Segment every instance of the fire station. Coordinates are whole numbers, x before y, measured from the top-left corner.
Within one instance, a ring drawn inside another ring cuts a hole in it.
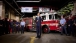
[[[0,0],[0,43],[76,43],[76,0]],[[40,36],[40,37],[38,36],[39,34]],[[36,37],[37,36],[39,37]]]

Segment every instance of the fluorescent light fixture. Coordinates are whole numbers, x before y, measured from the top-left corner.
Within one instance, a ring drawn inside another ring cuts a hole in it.
[[[33,11],[33,7],[21,7],[21,12],[28,13],[32,13]]]
[[[37,1],[15,1],[18,2],[40,2],[41,0]]]

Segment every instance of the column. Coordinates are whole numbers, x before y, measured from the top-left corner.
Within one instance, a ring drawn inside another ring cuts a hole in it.
[[[3,18],[5,18],[5,6],[3,2],[1,0],[0,3],[0,16]]]

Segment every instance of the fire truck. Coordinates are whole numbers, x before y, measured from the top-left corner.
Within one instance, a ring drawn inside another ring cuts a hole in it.
[[[60,16],[56,13],[58,12],[49,12],[51,13],[47,12],[49,13],[41,13],[40,16],[42,17],[43,21],[41,23],[41,28],[43,33],[49,33],[49,32],[54,30],[55,31],[59,31],[60,32],[59,22],[60,18]],[[36,23],[34,22],[36,17],[37,16],[33,16],[33,23],[32,27],[34,28],[32,28],[35,32],[36,30]]]
[[[50,33],[49,32],[54,30],[55,31],[60,31],[59,23],[60,17],[57,13],[58,12],[48,12],[44,13],[44,12],[40,14],[40,15],[43,20],[41,23],[41,26],[42,32],[46,33]],[[36,16],[33,16],[32,19],[27,19],[30,21],[27,26],[30,31],[36,31],[36,24],[35,20]]]
[[[23,30],[27,31],[31,31],[32,27],[32,19],[33,21],[32,17],[27,17],[22,19],[25,21],[25,24],[26,22],[25,29]]]
[[[49,32],[54,30],[55,31],[59,31],[60,27],[59,26],[59,21],[60,17],[59,19],[60,16],[56,13],[58,12],[55,12],[51,13],[47,13],[43,14],[45,13],[39,15],[42,17],[43,21],[41,24],[42,26],[42,32],[46,33],[50,33]]]

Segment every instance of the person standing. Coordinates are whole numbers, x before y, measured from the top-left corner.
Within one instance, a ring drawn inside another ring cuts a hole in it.
[[[9,23],[10,25],[8,18],[5,18],[5,34],[11,33],[9,31]]]
[[[62,15],[61,18],[60,22],[61,28],[61,35],[63,35],[63,30],[64,30],[66,35],[67,35],[66,24],[65,26],[66,22],[66,21],[63,17]]]
[[[38,13],[36,19],[35,17],[36,27],[37,37],[35,38],[41,38],[41,22],[42,20],[40,16],[40,13]]]
[[[4,34],[3,25],[3,21],[0,15],[0,36]]]
[[[76,18],[75,16],[74,21],[72,31],[72,36],[76,37]]]
[[[14,28],[14,24],[13,20],[11,20],[10,24],[11,30],[12,28],[12,33],[14,33],[15,29]]]
[[[16,26],[16,34],[18,32],[19,34],[19,28],[20,24],[17,20],[15,24]]]
[[[20,23],[21,30],[21,34],[24,33],[25,21],[23,19]]]
[[[68,35],[71,35],[72,30],[73,26],[73,21],[71,17],[69,15],[69,20],[67,22],[68,30],[67,28],[68,32]]]

